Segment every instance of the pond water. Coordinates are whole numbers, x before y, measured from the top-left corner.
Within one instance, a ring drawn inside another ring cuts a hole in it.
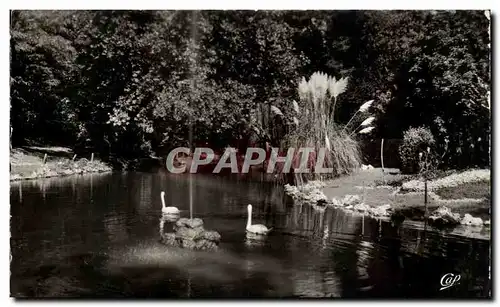
[[[11,295],[15,297],[155,297],[207,298],[288,297],[327,297],[366,298],[370,297],[405,298],[451,297],[455,298],[490,297],[489,267],[490,240],[468,238],[406,226],[395,227],[389,222],[382,222],[349,214],[337,209],[316,210],[306,205],[296,205],[285,196],[281,186],[266,183],[245,181],[235,177],[218,177],[207,175],[192,175],[193,216],[204,219],[205,228],[218,231],[223,238],[218,252],[193,251],[164,246],[159,241],[159,226],[161,214],[160,191],[166,191],[166,204],[177,206],[184,217],[189,217],[189,175],[168,175],[160,171],[152,173],[129,172],[65,177],[11,183]],[[253,204],[253,223],[261,223],[275,229],[264,240],[246,239],[246,205]],[[441,291],[440,279],[447,273],[461,274],[460,282]]]

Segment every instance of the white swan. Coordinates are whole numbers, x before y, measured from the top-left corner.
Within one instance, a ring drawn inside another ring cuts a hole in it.
[[[180,210],[176,207],[170,207],[172,206],[166,207],[165,202],[164,195],[165,197],[165,193],[163,190],[161,193],[162,209],[162,213],[164,214],[175,215],[180,214]]]
[[[264,235],[265,235],[273,228],[269,229],[264,225],[260,224],[251,225],[252,216],[252,205],[249,204],[247,207],[248,209],[248,216],[246,228],[246,231],[253,234]]]

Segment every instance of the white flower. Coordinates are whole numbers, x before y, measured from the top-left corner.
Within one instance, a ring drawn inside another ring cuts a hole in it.
[[[376,118],[372,116],[370,117],[369,117],[361,123],[361,126],[365,127],[366,126],[370,125],[375,119]]]
[[[329,89],[330,94],[334,97],[336,97],[345,91],[347,87],[348,82],[348,78],[346,77],[347,78],[342,78],[337,81],[332,85],[331,83]]]
[[[374,101],[375,100],[370,100],[366,102],[359,108],[360,113],[361,112],[366,112],[371,106]]]
[[[293,108],[296,113],[299,113],[299,106],[297,102],[298,101],[293,100],[292,102]]]
[[[299,84],[298,88],[299,96],[301,99],[305,99],[308,95],[309,92],[309,88],[308,83],[304,77],[303,77],[300,83]]]
[[[280,109],[275,106],[271,106],[271,110],[273,113],[274,114],[279,116],[283,116],[283,114]]]
[[[337,81],[335,77],[331,77],[330,79],[329,77],[328,84],[328,91],[331,96],[333,96],[334,91],[335,93],[335,89],[336,83]]]
[[[374,128],[375,127],[367,127],[365,128],[360,131],[359,130],[359,134],[367,134],[371,132]]]

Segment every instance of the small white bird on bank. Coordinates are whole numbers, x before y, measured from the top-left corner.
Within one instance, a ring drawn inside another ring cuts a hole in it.
[[[165,193],[163,190],[161,193],[162,208],[162,212],[163,214],[176,215],[180,214],[180,210],[176,207],[172,207],[172,206],[167,207],[165,204],[165,198],[164,200]]]
[[[265,225],[259,224],[252,225],[252,205],[249,204],[247,207],[248,211],[248,217],[247,221],[246,230],[249,233],[261,235],[266,235],[273,229],[268,229]]]

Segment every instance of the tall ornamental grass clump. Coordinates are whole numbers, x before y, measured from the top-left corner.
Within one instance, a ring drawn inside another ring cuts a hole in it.
[[[358,142],[354,139],[354,135],[370,133],[372,129],[371,125],[376,118],[372,117],[366,118],[356,129],[349,129],[348,125],[343,126],[335,122],[335,113],[338,106],[338,97],[347,89],[348,78],[337,79],[316,71],[307,81],[304,77],[298,85],[299,102],[293,100],[290,106],[293,115],[290,120],[290,128],[284,139],[282,147],[291,148],[311,147],[316,149],[317,154],[320,148],[326,148],[325,161],[323,167],[333,169],[332,174],[297,174],[296,181],[301,181],[305,179],[331,177],[349,173],[361,165],[361,156]],[[354,114],[353,118],[358,114],[366,113],[373,101],[369,101],[361,106],[359,110]],[[313,171],[316,160],[315,155],[310,155],[308,166]],[[295,158],[294,167],[298,167],[299,158]]]

